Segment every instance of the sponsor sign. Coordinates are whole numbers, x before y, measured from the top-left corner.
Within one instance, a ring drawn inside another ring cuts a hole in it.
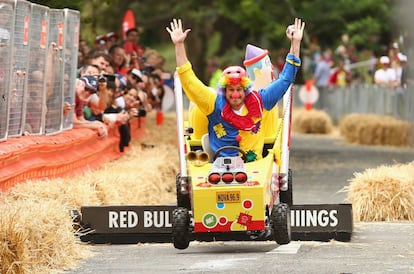
[[[83,224],[93,229],[95,233],[170,233],[172,226],[172,212],[175,207],[169,206],[112,206],[90,207],[81,207],[82,221]]]
[[[171,233],[172,229],[172,212],[176,207],[172,206],[85,206],[81,208],[82,220],[82,224],[89,227],[94,230],[93,233],[102,234],[139,233]],[[353,229],[352,212],[352,204],[316,204],[314,205],[292,205],[290,215],[292,234],[296,233],[309,235],[316,233],[330,235],[334,235],[338,233],[346,233],[350,235]]]
[[[314,205],[295,205],[291,206],[291,214],[290,216],[292,231],[297,232],[352,232],[353,225],[352,212],[352,204],[316,204]]]

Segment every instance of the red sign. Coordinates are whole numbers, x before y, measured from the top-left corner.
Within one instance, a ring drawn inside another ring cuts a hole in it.
[[[41,27],[41,31],[40,44],[40,48],[45,49],[47,45],[47,22],[44,20],[42,20]]]
[[[63,39],[64,35],[63,30],[64,32],[64,26],[63,22],[59,21],[57,25],[58,25],[58,47],[59,49],[63,49]]]
[[[24,18],[24,22],[23,35],[23,45],[28,45],[29,39],[29,16],[26,15]]]

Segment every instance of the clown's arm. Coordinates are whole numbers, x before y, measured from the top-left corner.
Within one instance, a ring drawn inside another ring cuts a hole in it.
[[[273,81],[269,86],[260,91],[263,100],[264,108],[269,110],[275,106],[276,104],[282,97],[288,89],[288,88],[294,81],[297,73],[301,65],[300,54],[300,50],[301,42],[303,35],[305,24],[300,18],[295,18],[295,22],[293,26],[288,26],[286,30],[286,34],[287,38],[291,40],[291,44],[290,51],[287,55],[285,65],[277,80]]]
[[[305,22],[302,22],[300,18],[295,18],[295,21],[292,30],[291,26],[287,27],[286,32],[286,34],[287,38],[291,40],[291,42],[290,53],[294,55],[295,57],[299,58],[300,56],[300,51],[301,41],[303,37],[303,34],[305,26]]]
[[[174,19],[170,24],[170,28],[167,27],[166,29],[170,35],[171,39],[175,46],[176,61],[177,65],[177,70],[183,89],[190,101],[193,101],[200,109],[203,113],[208,114],[214,110],[214,104],[217,94],[213,92],[197,78],[187,57],[184,41],[191,30],[187,29],[183,31],[181,19]]]

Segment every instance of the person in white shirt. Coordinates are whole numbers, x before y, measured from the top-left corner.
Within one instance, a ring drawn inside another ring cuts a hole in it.
[[[374,76],[374,80],[377,85],[386,86],[393,88],[397,85],[398,81],[397,80],[397,75],[395,69],[391,68],[390,65],[390,60],[388,56],[382,56],[380,59],[381,68],[377,69]]]

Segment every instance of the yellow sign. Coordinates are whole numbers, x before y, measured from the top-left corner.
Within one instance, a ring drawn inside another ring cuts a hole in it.
[[[241,200],[240,195],[240,191],[227,191],[223,192],[216,192],[216,199],[217,203],[240,203]]]

